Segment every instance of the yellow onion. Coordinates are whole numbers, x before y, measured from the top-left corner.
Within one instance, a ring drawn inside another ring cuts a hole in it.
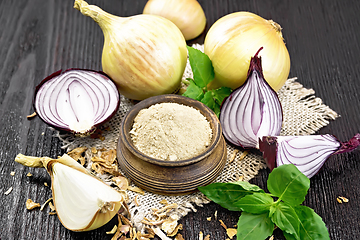
[[[225,86],[234,89],[242,85],[246,81],[250,61],[252,56],[262,47],[264,48],[259,55],[261,56],[264,77],[272,88],[277,92],[283,85],[288,77],[290,69],[290,59],[289,54],[284,42],[280,25],[271,20],[266,20],[255,14],[248,12],[236,12],[225,16],[216,21],[209,30],[204,41],[204,51],[210,58],[214,67],[215,75],[215,79],[210,83],[209,88],[217,88],[221,86]]]
[[[180,29],[184,36],[186,40],[189,40],[195,38],[201,34],[204,30],[206,25],[206,17],[204,12],[201,6],[197,0],[149,0],[145,6],[143,12],[145,14],[152,14],[162,16],[168,19],[174,23]]]
[[[103,182],[99,179],[90,174],[90,172],[68,155],[64,154],[61,158],[55,159],[44,157],[40,158],[18,154],[15,159],[15,161],[29,167],[45,167],[51,177],[53,200],[57,215],[63,226],[72,231],[89,231],[101,227],[112,219],[117,213],[125,200],[125,196]]]
[[[80,11],[83,15],[91,17],[102,29],[104,36],[104,43],[102,55],[102,65],[103,71],[111,77],[117,85],[120,93],[128,98],[136,100],[142,100],[151,96],[172,93],[178,89],[180,85],[182,76],[186,66],[187,56],[186,42],[180,30],[169,20],[160,16],[142,14],[129,17],[119,17],[106,12],[94,5],[88,5],[85,1],[79,0],[75,0],[74,7]]]

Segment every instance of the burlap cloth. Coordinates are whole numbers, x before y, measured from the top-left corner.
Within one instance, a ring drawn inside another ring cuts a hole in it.
[[[282,105],[284,120],[281,135],[307,135],[312,134],[329,123],[329,120],[333,120],[337,118],[338,114],[327,106],[323,104],[322,100],[314,96],[314,90],[304,88],[295,77],[287,80],[284,86],[277,92]],[[143,229],[144,225],[141,221],[145,218],[153,219],[152,209],[159,209],[165,206],[159,202],[166,199],[169,204],[174,203],[178,203],[178,208],[174,209],[170,214],[175,214],[180,218],[184,216],[190,211],[197,212],[197,207],[202,206],[210,201],[201,193],[198,192],[183,196],[167,196],[155,194],[148,192],[141,194],[131,191],[127,191],[129,199],[128,203],[131,216],[130,219],[134,225],[139,230]],[[247,181],[257,175],[259,170],[266,167],[264,160],[260,154],[250,153],[243,157],[243,150],[227,145],[228,151],[228,158],[224,169],[215,181],[222,182],[236,181],[240,178]],[[120,108],[115,116],[105,125],[108,130],[103,132],[104,140],[89,138],[76,138],[71,135],[57,135],[62,140],[64,148],[68,151],[81,146],[101,148],[115,149],[119,135],[119,127],[124,116],[127,112],[135,103],[121,96],[121,101]],[[188,63],[183,78],[192,78],[192,73],[189,61]],[[90,170],[90,157],[91,153],[87,152],[87,165]],[[203,51],[203,45],[194,44],[193,47]],[[101,178],[108,183],[110,176],[102,175]],[[134,199],[137,195],[137,200],[140,204],[136,205]]]

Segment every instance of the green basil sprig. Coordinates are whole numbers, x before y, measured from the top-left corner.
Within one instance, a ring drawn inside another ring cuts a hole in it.
[[[265,193],[262,189],[257,186],[244,181],[224,183],[214,183],[198,188],[203,193],[210,199],[223,207],[232,211],[242,211],[237,226],[237,240],[246,239],[265,239],[272,235],[275,225],[281,229],[287,240],[302,240],[306,239],[311,240],[317,240],[330,239],[328,231],[321,217],[310,208],[302,205],[310,185],[310,180],[303,174],[293,164],[287,164],[274,169],[268,176],[267,186],[270,193]]]
[[[183,96],[184,96],[200,101],[206,105],[215,112],[218,117],[220,113],[220,107],[224,99],[229,96],[231,92],[231,88],[225,87],[221,87],[217,89],[209,90],[207,89],[207,85],[213,80],[215,75],[213,66],[208,56],[199,50],[192,47],[187,46],[188,51],[189,55],[189,60],[190,64],[193,74],[193,79],[188,78],[189,84]]]

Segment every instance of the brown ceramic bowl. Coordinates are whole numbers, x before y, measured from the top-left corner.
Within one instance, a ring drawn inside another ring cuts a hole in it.
[[[120,167],[125,173],[132,180],[138,185],[148,191],[163,194],[186,194],[197,190],[197,187],[211,183],[221,172],[225,166],[226,158],[226,145],[223,137],[220,123],[214,112],[201,102],[183,96],[172,94],[167,94],[148,98],[136,104],[130,110],[125,116],[121,124],[120,135],[117,146],[117,155]],[[151,106],[155,104],[169,102],[187,105],[199,110],[208,120],[212,129],[212,139],[209,146],[199,155],[188,159],[176,161],[168,161],[152,158],[139,151],[134,145],[131,139],[130,132],[135,118],[140,110]]]

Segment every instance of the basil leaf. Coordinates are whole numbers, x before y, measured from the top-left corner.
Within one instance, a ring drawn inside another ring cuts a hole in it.
[[[299,230],[300,226],[300,222],[294,209],[290,206],[283,202],[280,202],[276,205],[274,213],[271,216],[271,220],[284,232],[286,232],[292,235],[295,239],[300,240],[300,235]]]
[[[199,101],[203,98],[204,94],[203,90],[195,84],[193,80],[191,79],[189,79],[190,83],[187,88],[185,92],[182,94],[183,96],[191,98]]]
[[[218,89],[213,90],[209,90],[205,93],[203,99],[200,101],[203,103],[213,110],[217,116],[218,118],[220,114],[220,107],[224,98],[228,96],[231,92],[231,89],[226,87],[223,87]]]
[[[319,215],[314,212],[314,210],[306,206],[299,205],[299,206],[292,207],[295,211],[299,220],[300,220],[300,238],[303,240],[328,240],[330,239],[328,231],[326,226],[322,219]]]
[[[225,87],[220,87],[220,88],[213,90],[213,96],[215,100],[219,105],[220,107],[225,98],[229,96],[231,94],[232,90],[231,88]]]
[[[202,187],[198,187],[199,191],[200,191],[204,194],[211,200],[225,208],[232,211],[241,211],[241,209],[236,206],[236,202],[245,196],[252,194],[256,192],[264,193],[264,190],[263,190],[257,186],[244,181],[237,181],[239,182],[219,183],[213,183]]]
[[[212,91],[209,91],[205,92],[203,99],[200,101],[209,107],[210,109],[214,109],[214,108],[216,104],[215,100],[214,100],[212,95]]]
[[[274,225],[267,213],[261,214],[254,214],[243,212],[239,218],[237,230],[237,240],[242,240],[265,239],[271,235],[272,235],[274,229]]]
[[[237,206],[244,211],[249,213],[258,214],[262,213],[269,212],[270,208],[274,203],[273,199],[269,194],[265,193],[255,193],[251,195],[248,195],[240,199],[236,204],[236,206]]]
[[[206,54],[194,48],[187,46],[189,56],[189,60],[190,64],[193,74],[193,79],[188,79],[190,83],[187,89],[183,95],[184,96],[200,101],[206,105],[215,112],[215,113],[219,118],[220,112],[220,107],[223,101],[226,97],[230,95],[232,89],[225,87],[221,87],[217,89],[213,90],[207,90],[207,85],[213,80],[215,75],[211,60]]]
[[[286,240],[296,240],[296,237],[291,234],[284,232],[283,233],[284,237],[285,235]]]
[[[283,230],[283,233],[287,240],[299,239],[304,240],[328,240],[330,239],[328,231],[325,224],[320,216],[315,213],[314,210],[306,206],[299,205],[297,206],[286,206],[289,208],[283,207],[287,205],[284,203],[277,209],[281,209],[272,216],[272,220],[279,228]],[[287,218],[289,222],[293,222],[297,221],[299,223],[299,227],[297,231],[292,231],[286,223],[284,223]],[[284,216],[279,216],[281,223],[277,222],[275,218],[277,213]]]
[[[277,205],[278,204],[272,204],[274,205],[270,206],[269,213],[270,218],[274,213],[276,211]]]
[[[215,73],[210,59],[207,55],[200,51],[192,47],[187,46],[188,51],[189,55],[189,60],[193,75],[196,85],[202,88],[206,87],[214,78]]]
[[[213,110],[218,118],[219,118],[221,110],[220,109],[220,105],[216,103],[214,106]]]
[[[305,197],[310,186],[310,180],[302,173],[297,169],[297,167],[292,164],[286,164],[278,167],[273,170],[269,175],[267,183],[268,190],[274,195],[285,202],[292,206],[298,205],[302,203],[305,199]]]

